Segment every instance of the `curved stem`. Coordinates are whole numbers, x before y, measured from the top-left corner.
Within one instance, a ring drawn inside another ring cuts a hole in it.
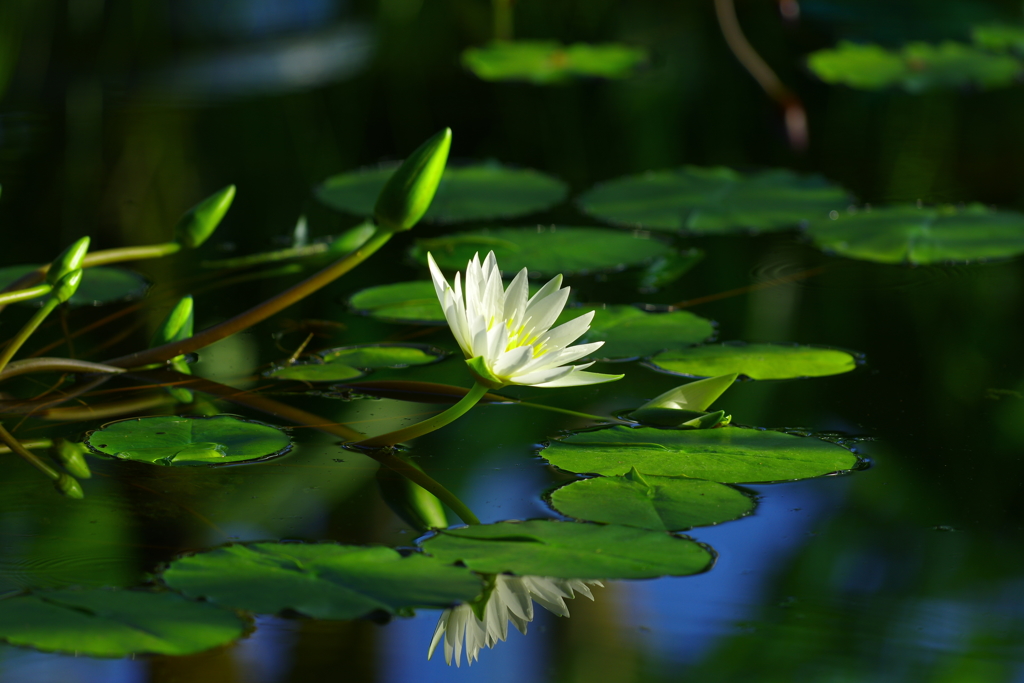
[[[53,444],[53,440],[46,438],[41,438],[39,439],[34,439],[21,441],[20,444],[24,449],[50,448]],[[0,447],[0,453],[10,453],[14,452],[9,446],[5,445]]]
[[[166,361],[179,355],[195,351],[254,325],[324,287],[349,271],[375,252],[389,240],[393,233],[379,229],[362,247],[332,264],[323,270],[274,297],[224,322],[183,340],[170,343],[107,361],[109,365],[130,368]]]
[[[115,374],[125,372],[124,368],[117,367],[75,359],[42,357],[38,357],[13,362],[6,366],[0,373],[0,381],[19,375],[40,372],[101,373]]]
[[[52,288],[48,283],[45,283],[23,289],[0,293],[0,306],[41,297],[51,292]]]
[[[456,404],[433,417],[411,426],[352,444],[362,448],[370,448],[394,445],[423,435],[436,430],[450,423],[470,410],[487,392],[487,387],[477,382],[471,390]]]
[[[517,404],[527,407],[565,414],[590,420],[601,422],[615,421],[616,422],[626,422],[613,417],[605,417],[594,415],[557,407],[523,401],[519,400]]]
[[[4,442],[11,451],[22,457],[48,477],[55,482],[62,475],[42,461],[40,458],[26,449],[1,423],[0,425],[0,441]]]
[[[44,304],[20,330],[17,334],[7,345],[0,357],[0,375],[12,358],[48,315],[59,305],[60,301],[55,297],[51,297]]]

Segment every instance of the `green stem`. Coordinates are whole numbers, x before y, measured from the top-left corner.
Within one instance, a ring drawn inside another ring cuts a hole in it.
[[[613,417],[603,417],[551,406],[523,401],[517,401],[518,405],[560,413],[595,421],[602,422],[614,421],[619,422],[625,422]]]
[[[53,444],[53,440],[45,438],[41,438],[39,439],[26,440],[20,442],[21,446],[26,449],[35,449],[50,448]],[[10,448],[12,447],[4,445],[6,446],[0,446],[0,453],[10,453],[15,452]]]
[[[118,248],[91,252],[84,257],[81,267],[85,268],[127,261],[161,258],[176,253],[182,249],[181,245],[176,242],[169,242],[160,244]]]
[[[22,328],[14,338],[10,341],[0,357],[0,374],[11,359],[45,319],[61,302],[55,297],[51,297],[44,304]]]
[[[12,362],[0,371],[0,381],[19,375],[40,372],[85,373],[105,373],[116,374],[125,372],[124,368],[111,366],[75,359],[43,357],[37,357]]]
[[[49,294],[52,288],[48,283],[44,283],[31,287],[14,291],[0,293],[0,306],[6,305],[26,300],[37,298]]]
[[[494,30],[494,36],[495,40],[512,40],[513,36],[513,17],[512,4],[513,0],[493,0]]]
[[[293,287],[237,316],[188,338],[106,361],[108,365],[130,368],[166,361],[179,355],[196,351],[213,343],[250,327],[260,322],[324,287],[349,271],[382,247],[391,237],[391,231],[378,230],[362,247],[337,261],[321,271]]]
[[[35,455],[29,451],[0,423],[0,440],[6,444],[10,451],[19,455],[39,470],[53,481],[57,481],[61,475]]]
[[[471,390],[458,402],[446,410],[433,417],[411,426],[353,444],[353,445],[364,448],[371,448],[394,445],[426,434],[445,426],[466,413],[487,393],[488,388],[477,382]]]

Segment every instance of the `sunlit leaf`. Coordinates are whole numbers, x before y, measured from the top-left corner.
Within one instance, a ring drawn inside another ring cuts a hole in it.
[[[712,336],[715,326],[709,321],[687,311],[663,312],[645,312],[633,306],[613,305],[600,308],[589,306],[565,309],[557,321],[558,325],[593,310],[595,314],[589,330],[579,341],[586,342],[605,341],[604,345],[593,354],[593,358],[621,359],[649,356],[665,349],[683,347],[701,342]]]
[[[348,303],[355,310],[382,320],[409,323],[445,324],[445,317],[432,282],[424,280],[390,284],[372,287],[362,290],[351,296]]]
[[[647,53],[644,49],[615,43],[595,44],[576,43],[567,46],[553,41],[519,41],[496,41],[482,48],[468,48],[463,52],[462,61],[465,66],[481,79],[489,81],[525,81],[536,84],[547,84],[560,82],[576,77],[591,77],[618,79],[632,75],[636,68],[647,61]]]
[[[642,234],[588,227],[537,226],[528,228],[506,227],[471,231],[435,238],[418,240],[410,253],[414,258],[425,266],[427,252],[431,253],[441,269],[464,271],[468,261],[477,253],[483,255],[492,250],[506,275],[513,275],[523,268],[528,268],[531,276],[550,276],[562,274],[617,271],[629,266],[644,265],[673,252],[672,248],[665,243]]]
[[[570,472],[610,475],[624,475],[634,467],[643,474],[682,477],[729,483],[751,483],[802,479],[854,468],[859,460],[855,455],[841,446],[813,437],[797,436],[780,432],[732,427],[701,430],[681,430],[617,426],[612,428],[581,432],[552,441],[540,454],[552,464]]]
[[[601,477],[573,482],[551,493],[551,503],[557,511],[567,516],[587,521],[634,526],[660,531],[678,531],[697,526],[711,525],[739,518],[753,510],[755,503],[751,497],[733,488],[716,482],[641,474],[633,470],[623,476]]]
[[[149,282],[139,274],[122,268],[100,266],[85,269],[81,283],[75,293],[68,302],[71,306],[97,306],[109,303],[135,300],[141,298],[149,287]],[[38,266],[24,265],[0,268],[0,289],[29,273],[35,270]],[[29,305],[39,305],[46,297],[26,301]]]
[[[665,533],[617,525],[599,525],[547,520],[510,521],[442,531],[422,543],[425,551],[446,562],[461,561],[472,570],[485,573],[513,572],[518,575],[535,575],[559,578],[592,579],[635,579],[694,574],[709,568],[713,557],[706,548],[690,540]]]
[[[913,205],[898,205],[854,212],[839,212],[809,224],[808,232],[820,248],[848,257],[886,263],[926,264],[952,262],[965,262],[1005,258],[1024,253],[1024,215],[1010,211],[997,211],[980,204],[971,204],[964,207],[949,206],[921,207]]]
[[[190,597],[201,597],[220,605],[266,614],[275,614],[289,609],[318,619],[354,619],[377,611],[400,613],[416,607],[443,607],[475,598],[482,589],[481,579],[467,569],[421,554],[404,557],[393,549],[381,546],[369,547],[333,544],[258,543],[226,546],[176,560],[162,574],[163,581]]]
[[[483,163],[446,169],[432,203],[424,216],[425,220],[452,222],[523,216],[545,210],[562,201],[568,191],[563,182],[535,170],[511,168],[495,163]],[[396,166],[391,165],[382,168],[366,169],[332,176],[316,189],[317,197],[331,207],[354,215],[367,216],[372,215],[377,196]]]
[[[96,657],[120,657],[137,653],[188,655],[228,643],[243,635],[245,624],[235,613],[208,604],[189,600],[173,593],[132,590],[93,589],[41,591],[0,600],[0,638],[12,644],[30,647],[45,651],[56,651]]]
[[[690,347],[686,349],[665,351],[654,356],[650,362],[658,369],[672,373],[700,377],[710,377],[734,373],[758,380],[827,376],[853,371],[856,366],[856,358],[848,352],[818,347],[775,344],[729,344]]]
[[[317,360],[279,366],[267,373],[268,377],[315,382],[348,380],[362,376],[365,370],[379,368],[398,368],[433,363],[444,357],[445,353],[441,350],[429,346],[409,344],[367,344],[326,350],[315,355]]]
[[[357,378],[367,374],[362,370],[339,362],[335,363],[311,362],[302,362],[294,364],[278,366],[264,374],[274,379],[304,381],[309,382],[339,382]]]
[[[939,88],[952,88],[972,85],[986,89],[1009,86],[1018,80],[1024,72],[1024,64],[1012,56],[990,52],[970,45],[949,41],[937,45],[921,42],[912,42],[895,51],[871,44],[864,45],[843,41],[834,49],[819,50],[808,57],[808,66],[822,80],[831,84],[843,84],[854,88],[872,90],[895,86],[900,86],[913,94]]]
[[[218,415],[211,417],[191,417],[161,416],[127,419],[110,423],[89,434],[86,441],[87,445],[96,452],[119,459],[171,466],[213,465],[263,459],[282,454],[291,447],[289,436],[276,427],[227,415]]]
[[[620,178],[602,183],[583,194],[578,201],[582,209],[594,217],[621,225],[668,231],[684,230],[696,233],[718,233],[743,229],[763,231],[796,227],[804,222],[848,205],[848,196],[845,190],[819,176],[800,175],[784,169],[770,170],[746,175],[725,167],[703,167],[688,166],[677,170],[654,172]]]

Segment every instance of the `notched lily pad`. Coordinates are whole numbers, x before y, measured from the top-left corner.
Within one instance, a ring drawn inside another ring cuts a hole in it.
[[[658,531],[679,531],[698,526],[711,525],[740,518],[753,510],[756,504],[751,497],[734,488],[716,482],[641,474],[634,469],[623,476],[601,477],[573,482],[554,491],[550,496],[552,505],[559,513],[582,520],[641,527]]]
[[[228,415],[218,415],[211,417],[194,417],[160,416],[126,419],[107,424],[87,436],[86,443],[94,452],[115,458],[166,466],[184,466],[217,465],[267,459],[281,455],[290,449],[291,441],[287,434],[273,426]]]
[[[507,167],[493,162],[447,168],[431,204],[423,219],[446,223],[523,216],[542,211],[563,201],[567,193],[567,186],[561,181],[535,170]],[[316,196],[328,206],[349,213],[362,216],[372,216],[378,194],[397,166],[368,169],[332,176],[316,189]]]
[[[556,323],[561,324],[593,310],[595,314],[589,330],[579,341],[583,342],[604,341],[604,345],[593,354],[592,358],[609,359],[625,359],[649,356],[665,349],[684,347],[702,342],[713,336],[715,328],[712,322],[687,311],[660,312],[645,312],[633,306],[623,305],[602,306],[602,307],[587,306],[565,309]]]
[[[98,657],[123,657],[130,654],[188,655],[226,644],[242,636],[246,625],[235,613],[209,604],[190,600],[174,593],[133,590],[94,589],[37,591],[0,600],[0,638],[9,643],[50,652],[61,652]]]
[[[615,525],[598,525],[548,520],[510,521],[442,531],[423,542],[424,549],[442,561],[461,561],[472,570],[484,573],[512,572],[518,575],[535,575],[559,578],[594,579],[635,579],[694,574],[709,569],[714,557],[707,548],[689,539],[639,528]]]
[[[1007,258],[1024,253],[1024,214],[1010,211],[997,211],[980,204],[972,204],[965,207],[946,206],[920,207],[913,205],[898,205],[854,212],[835,212],[831,217],[811,222],[806,229],[818,247],[848,257],[884,263],[929,264],[953,262],[968,262]]]
[[[813,437],[804,437],[773,431],[732,427],[698,430],[616,427],[581,432],[554,440],[539,453],[552,464],[570,472],[609,475],[624,475],[633,468],[643,474],[700,479],[724,483],[752,483],[797,480],[850,470],[859,465],[857,456],[841,446]]]
[[[654,355],[650,362],[656,369],[671,373],[700,377],[711,377],[734,373],[758,380],[827,376],[850,372],[856,368],[857,360],[852,354],[840,350],[808,346],[773,344],[730,344],[700,346],[677,350],[670,350]]]
[[[161,575],[165,583],[191,597],[202,597],[220,605],[265,614],[276,614],[288,609],[319,619],[355,619],[379,610],[391,614],[407,614],[416,607],[444,607],[474,599],[482,590],[481,579],[467,569],[416,552],[405,558],[395,550],[381,546],[356,546],[327,543],[309,544],[258,543],[226,546],[175,560]]]
[[[386,321],[406,323],[437,324],[445,324],[446,320],[432,282],[427,280],[418,280],[371,287],[360,291],[351,296],[348,303],[355,311]]]
[[[687,166],[677,170],[654,172],[620,178],[599,184],[579,197],[580,206],[588,214],[615,224],[665,231],[687,231],[695,233],[719,233],[744,229],[764,231],[796,227],[805,221],[821,216],[827,216],[829,211],[848,205],[848,195],[845,190],[819,176],[800,175],[782,168],[745,175],[726,167],[703,167]]]
[[[469,48],[463,52],[462,63],[483,81],[525,81],[536,84],[548,84],[561,82],[577,77],[593,77],[611,79],[620,79],[632,75],[636,68],[647,61],[647,53],[644,49],[615,43],[597,44],[576,43],[568,46],[552,41],[495,41],[483,48]]]
[[[84,269],[81,284],[68,302],[71,306],[97,306],[110,303],[138,300],[144,296],[150,284],[145,278],[137,273],[121,268],[100,266]],[[38,266],[25,265],[0,268],[0,289],[35,270]],[[42,297],[23,302],[30,305],[40,305],[47,297]]]
[[[675,252],[670,246],[645,234],[590,227],[537,226],[533,227],[506,227],[468,231],[436,238],[418,240],[410,252],[412,257],[425,266],[427,262],[427,252],[431,253],[441,269],[462,271],[475,254],[493,251],[505,274],[511,276],[526,266],[531,276],[538,277],[577,273],[610,272],[633,266],[646,265]]]
[[[360,377],[365,374],[364,370],[370,370],[380,368],[400,368],[437,362],[446,355],[444,351],[431,346],[410,344],[385,344],[381,343],[343,347],[319,352],[314,361],[278,366],[266,374],[272,378],[317,382],[343,381]]]

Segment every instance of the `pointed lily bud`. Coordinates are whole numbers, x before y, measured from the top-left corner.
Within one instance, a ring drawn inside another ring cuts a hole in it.
[[[86,479],[91,478],[91,473],[85,457],[85,445],[71,442],[65,439],[56,439],[50,450],[51,456],[64,467],[67,472],[75,477]]]
[[[417,223],[430,206],[444,171],[451,143],[451,128],[446,128],[418,147],[390,177],[378,197],[374,212],[377,223],[383,230],[398,231],[409,230]]]
[[[58,479],[54,481],[54,485],[57,490],[64,495],[70,498],[77,499],[84,499],[84,493],[78,481],[73,477],[66,473],[62,473]]]
[[[46,281],[51,285],[56,285],[59,280],[70,272],[81,268],[81,264],[88,251],[91,239],[87,236],[78,240],[66,249],[52,262],[46,275]]]
[[[183,246],[192,249],[199,247],[207,240],[217,227],[229,209],[234,198],[236,189],[234,185],[229,185],[203,200],[186,212],[179,221],[175,229],[175,240]]]
[[[186,296],[177,303],[157,330],[150,344],[150,349],[164,344],[183,340],[192,336],[194,331],[194,304],[192,296]],[[194,398],[193,392],[183,387],[170,386],[166,389],[176,400],[182,403],[191,403]],[[191,375],[191,368],[182,356],[178,356],[171,360],[170,364],[173,369],[181,373]]]
[[[382,497],[394,513],[415,529],[422,532],[431,529],[448,527],[448,521],[441,503],[435,496],[400,474],[386,467],[380,467],[376,476]],[[420,469],[416,464],[407,459],[403,458],[410,466]]]
[[[83,275],[83,270],[79,268],[66,274],[57,281],[51,294],[59,303],[66,303],[74,294],[77,290],[81,282]]]

